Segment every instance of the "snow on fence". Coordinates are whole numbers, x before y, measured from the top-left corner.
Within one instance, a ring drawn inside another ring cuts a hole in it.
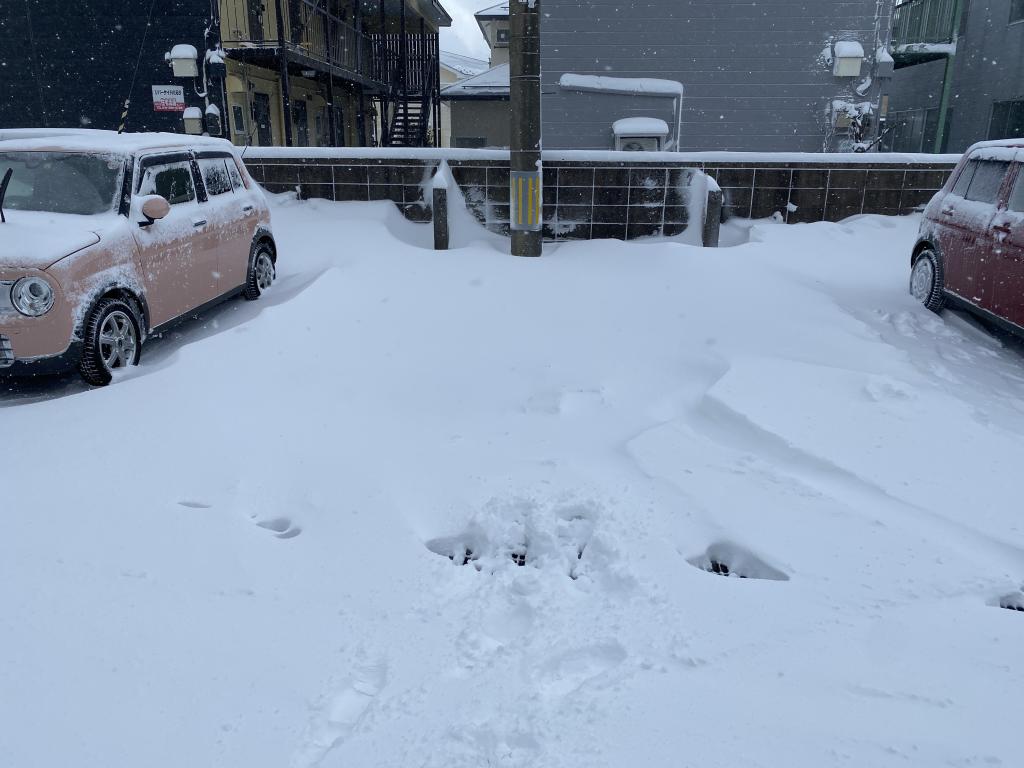
[[[691,220],[690,189],[698,170],[709,174],[721,188],[729,214],[745,218],[763,218],[779,214],[786,222],[837,221],[857,213],[906,214],[922,206],[942,186],[960,156],[952,155],[757,153],[652,153],[566,151],[545,153],[544,234],[550,240],[611,238],[628,239],[655,235],[676,236],[685,232]],[[509,222],[509,153],[491,150],[250,148],[244,159],[255,179],[271,192],[298,190],[302,197],[352,201],[393,200],[410,220],[431,221],[428,181],[442,160],[446,160],[471,212],[490,230],[507,234]]]

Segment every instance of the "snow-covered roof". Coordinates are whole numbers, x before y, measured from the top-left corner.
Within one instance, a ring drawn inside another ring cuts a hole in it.
[[[613,125],[613,131],[616,136],[669,136],[669,126],[664,120],[645,117],[634,117],[617,120]]]
[[[442,99],[488,98],[507,98],[510,93],[510,68],[508,63],[499,65],[480,74],[452,84],[442,89],[441,94]]]
[[[684,93],[684,87],[682,83],[670,80],[651,78],[625,78],[567,73],[561,76],[559,84],[563,89],[581,91],[659,96],[681,97]]]
[[[127,133],[119,134],[113,131],[85,129],[0,129],[0,151],[57,150],[75,152],[103,152],[117,154],[129,154],[142,151],[180,147],[213,149],[234,151],[233,145],[225,139],[172,133]]]
[[[471,76],[483,73],[488,69],[489,65],[487,61],[447,51],[440,51],[440,65],[462,76]]]
[[[860,42],[855,41],[843,40],[835,43],[834,48],[836,58],[865,58],[865,53],[863,47]]]
[[[509,15],[509,2],[504,2],[489,7],[477,12],[475,15],[477,19],[486,18],[507,18]]]

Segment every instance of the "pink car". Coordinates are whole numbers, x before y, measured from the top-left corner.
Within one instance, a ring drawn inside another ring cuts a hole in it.
[[[4,221],[0,225],[0,373],[19,375],[52,372],[76,367],[90,385],[107,385],[114,370],[138,363],[146,338],[189,314],[238,294],[253,301],[269,288],[275,277],[277,253],[266,201],[228,141],[171,134],[116,134],[100,131],[24,131],[0,131],[0,206]]]

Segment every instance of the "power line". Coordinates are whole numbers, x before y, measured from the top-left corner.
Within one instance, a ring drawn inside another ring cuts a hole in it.
[[[142,58],[144,53],[156,0],[151,0],[144,33],[127,98],[125,100],[118,130],[118,135],[124,132],[136,81]]]

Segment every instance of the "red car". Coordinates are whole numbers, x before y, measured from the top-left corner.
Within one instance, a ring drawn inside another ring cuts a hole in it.
[[[977,143],[968,150],[944,186],[927,205],[911,263],[910,292],[931,310],[938,311],[945,305],[970,311],[999,327],[1024,336],[1024,139]]]

